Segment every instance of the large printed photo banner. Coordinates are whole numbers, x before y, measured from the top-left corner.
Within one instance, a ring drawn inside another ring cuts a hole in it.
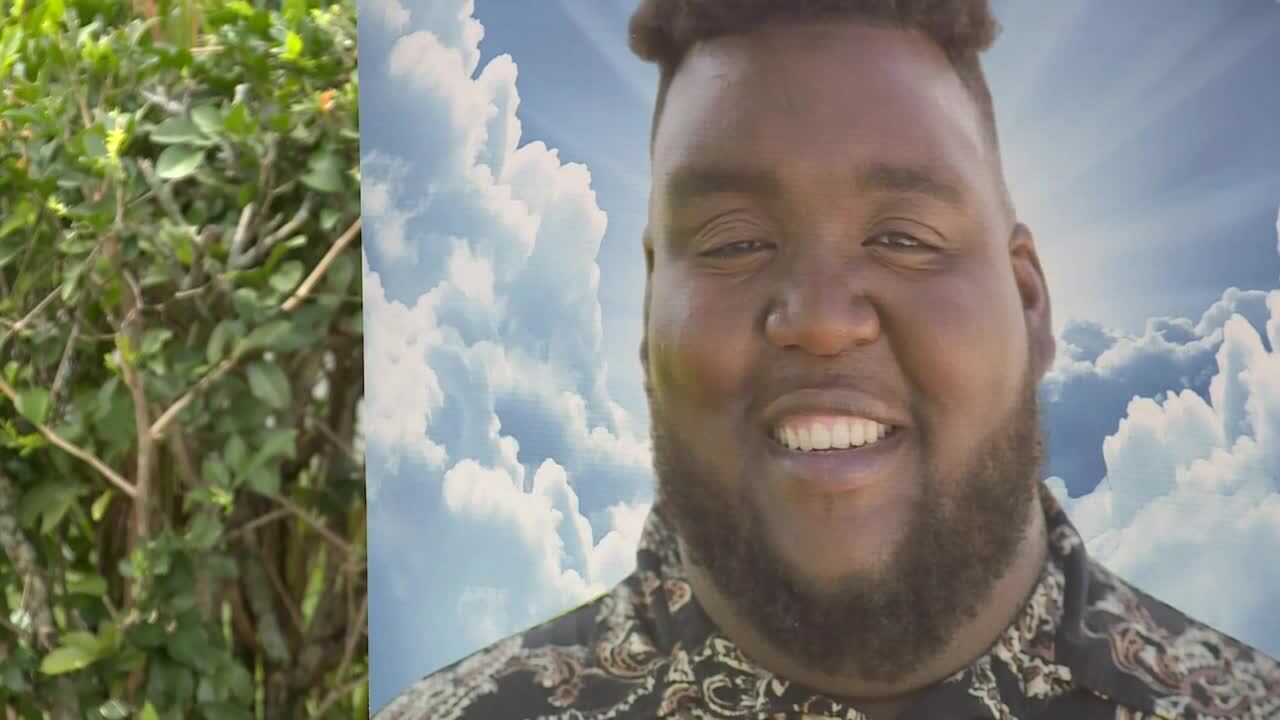
[[[365,261],[371,702],[376,711],[416,678],[589,599],[627,575],[652,492],[647,411],[638,359],[644,279],[640,241],[648,196],[648,131],[658,73],[627,50],[625,27],[636,0],[360,0],[361,139]],[[1004,32],[983,59],[995,101],[1008,183],[1020,216],[1035,232],[1054,307],[1058,359],[1039,390],[1050,449],[1044,473],[1096,558],[1149,593],[1271,655],[1280,654],[1280,244],[1280,85],[1280,4],[1261,0],[1032,3],[994,2]]]

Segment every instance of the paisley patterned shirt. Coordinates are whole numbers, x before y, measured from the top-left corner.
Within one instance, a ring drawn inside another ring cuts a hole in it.
[[[674,536],[659,512],[650,512],[638,551],[636,570],[606,595],[535,628],[499,642],[413,684],[375,716],[377,720],[617,720],[664,718],[832,718],[867,720],[857,709],[774,675],[753,663],[702,613],[682,573]],[[1087,556],[1082,540],[1047,488],[1040,488],[1049,529],[1049,556],[1040,579],[1017,617],[982,658],[915,698],[899,719],[996,720],[1280,720],[1280,663],[1186,616],[1124,582]]]

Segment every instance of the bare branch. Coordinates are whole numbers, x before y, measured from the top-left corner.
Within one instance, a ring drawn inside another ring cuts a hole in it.
[[[248,232],[252,218],[254,217],[255,203],[249,202],[242,210],[229,250],[229,262],[232,267],[236,267],[245,252],[245,245],[248,239]]]
[[[157,177],[151,162],[143,157],[137,160],[139,168],[159,203],[173,222],[181,227],[189,227],[190,223],[183,214],[172,193],[171,186]]]
[[[52,429],[41,423],[33,423],[42,436],[53,445],[92,467],[119,489],[131,498],[136,496],[136,490],[131,483],[92,454],[67,441],[56,434]],[[16,405],[18,399],[17,392],[0,376],[0,392]]]
[[[9,338],[16,335],[39,316],[54,299],[58,297],[61,292],[61,287],[55,289],[43,299],[28,313],[8,330],[4,335],[0,336],[0,351],[2,351],[5,344]]]
[[[174,100],[159,92],[143,89],[140,93],[145,100],[158,106],[170,114],[177,116],[186,115],[187,109],[181,102]]]
[[[331,247],[321,260],[288,300],[283,304],[282,309],[286,312],[291,312],[309,295],[331,265],[353,240],[361,234],[362,218],[358,217],[343,233]]]
[[[368,681],[368,674],[364,674],[359,677],[351,679],[334,690],[319,704],[313,717],[323,717],[324,713],[334,704]]]
[[[176,418],[191,402],[198,395],[236,366],[241,356],[234,353],[225,359],[213,370],[200,379],[195,385],[176,401],[168,407],[150,427],[150,436],[156,439],[162,439],[168,427]]]
[[[342,552],[349,560],[355,553],[352,545],[344,540],[330,529],[320,520],[286,496],[280,495],[269,495],[253,491],[257,494],[277,502],[295,516],[302,520]]]

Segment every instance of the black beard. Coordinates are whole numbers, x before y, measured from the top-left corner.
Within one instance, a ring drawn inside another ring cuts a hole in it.
[[[820,591],[804,581],[768,541],[761,512],[744,494],[720,491],[725,485],[679,437],[653,393],[649,393],[658,506],[674,525],[693,564],[703,568],[720,592],[769,644],[794,660],[825,674],[851,674],[868,682],[890,683],[944,650],[958,628],[974,619],[1012,563],[1035,512],[1044,442],[1039,421],[1035,382],[1028,374],[1017,406],[975,452],[967,466],[947,472],[930,461],[908,527],[881,573],[855,573]]]

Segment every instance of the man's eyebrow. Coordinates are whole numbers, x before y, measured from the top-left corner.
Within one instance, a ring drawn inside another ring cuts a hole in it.
[[[776,195],[782,186],[775,173],[766,170],[689,166],[675,169],[667,178],[665,192],[666,204],[670,207],[678,207],[708,195],[732,193],[759,196]]]
[[[760,196],[773,196],[780,193],[783,183],[775,173],[768,170],[745,168],[699,167],[690,166],[677,169],[669,175],[666,183],[665,196],[668,207],[676,208],[708,195],[731,193]],[[952,206],[963,206],[964,194],[959,186],[942,178],[928,167],[879,162],[854,169],[852,191],[859,194],[892,194],[925,196]]]
[[[958,186],[941,178],[927,167],[876,163],[856,171],[856,191],[860,193],[884,193],[926,196],[947,204],[957,206],[963,205],[964,194]]]

